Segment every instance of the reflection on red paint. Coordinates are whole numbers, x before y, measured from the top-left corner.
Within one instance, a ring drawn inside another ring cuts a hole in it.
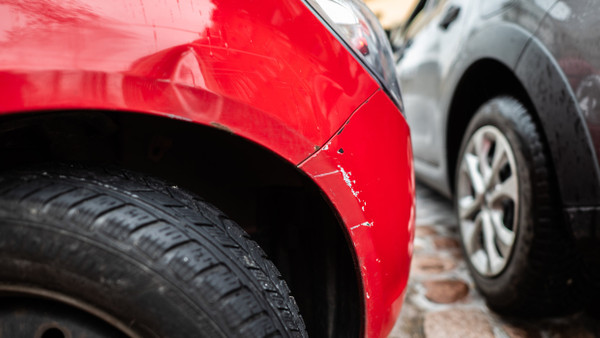
[[[412,235],[414,190],[408,129],[397,109],[369,74],[306,7],[301,1],[262,0],[259,5],[252,1],[195,0],[191,1],[129,0],[22,1],[18,0],[0,0],[0,76],[1,114],[62,109],[104,109],[163,115],[207,125],[218,126],[266,147],[294,164],[302,162],[322,146],[321,151],[301,166],[320,186],[340,212],[359,257],[367,307],[365,322],[368,336],[377,336],[390,330],[400,305],[411,253],[395,249],[406,246]],[[402,155],[391,161],[386,160],[387,151],[399,151]],[[331,139],[354,112],[356,112],[341,134]],[[376,144],[389,144],[387,148],[376,148]],[[403,205],[401,213],[396,205]]]
[[[179,110],[184,103],[175,89],[149,96],[158,102],[136,101],[139,96],[127,97],[133,91],[123,87],[133,81],[162,91],[164,86],[190,86],[199,91],[213,94],[220,100],[227,99],[242,105],[250,105],[256,115],[242,116],[240,112],[236,118],[257,121],[255,130],[244,130],[242,136],[252,138],[267,126],[259,126],[261,120],[270,120],[276,134],[291,135],[293,142],[274,143],[268,136],[257,139],[260,143],[281,153],[287,158],[297,163],[314,151],[314,146],[322,145],[360,103],[378,88],[377,84],[301,2],[262,1],[260,6],[247,2],[209,1],[181,1],[175,6],[165,1],[42,1],[23,2],[16,1],[1,1],[0,22],[0,78],[22,78],[9,84],[15,94],[1,109],[5,111],[50,109],[84,105],[90,108],[142,111],[151,106],[168,110],[170,114],[184,114],[193,121],[208,124],[216,112]],[[17,89],[18,83],[30,83],[26,87]],[[165,113],[155,108],[155,113]]]

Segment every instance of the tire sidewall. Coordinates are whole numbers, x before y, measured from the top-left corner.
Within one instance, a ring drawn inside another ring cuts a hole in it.
[[[456,167],[454,181],[456,187],[458,183],[460,168],[468,142],[477,130],[485,126],[492,126],[501,131],[508,141],[515,158],[515,163],[517,170],[519,203],[515,241],[506,265],[498,275],[490,277],[482,275],[475,269],[467,255],[461,236],[461,246],[469,268],[478,288],[488,301],[501,309],[502,305],[514,303],[518,294],[517,290],[521,282],[521,278],[529,268],[527,260],[531,253],[531,244],[534,236],[536,219],[533,214],[535,206],[533,199],[532,179],[534,175],[534,166],[531,160],[535,154],[531,146],[537,140],[531,140],[531,135],[518,120],[518,116],[527,112],[523,105],[511,97],[499,97],[486,102],[476,113],[471,121],[463,138]],[[457,198],[454,198],[454,209],[458,212]]]

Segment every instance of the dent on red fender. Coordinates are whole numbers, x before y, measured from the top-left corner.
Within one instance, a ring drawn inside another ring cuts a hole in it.
[[[367,336],[378,336],[387,334],[392,328],[401,306],[412,256],[412,242],[414,234],[415,207],[414,202],[415,188],[409,128],[403,117],[384,92],[379,90],[353,114],[344,128],[317,152],[298,166],[315,180],[338,210],[343,210],[341,217],[351,238],[359,263],[365,296]]]
[[[294,163],[298,163],[326,141],[364,100],[379,86],[354,58],[300,1],[262,0],[260,7],[252,3],[220,0],[202,1],[115,0],[105,1],[80,0],[67,2],[49,1],[22,2],[14,0],[0,3],[0,80],[0,90],[9,94],[1,109],[5,113],[27,110],[76,109],[83,108],[121,110],[158,114],[209,125],[213,122],[267,147]]]

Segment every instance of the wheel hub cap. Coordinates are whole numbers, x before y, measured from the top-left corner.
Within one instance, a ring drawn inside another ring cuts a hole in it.
[[[508,141],[499,129],[492,126],[484,126],[477,130],[469,140],[459,167],[457,186],[457,196],[458,214],[462,240],[469,259],[474,268],[481,274],[485,276],[496,276],[504,269],[509,260],[515,240],[517,225],[519,202],[517,169],[514,154]]]

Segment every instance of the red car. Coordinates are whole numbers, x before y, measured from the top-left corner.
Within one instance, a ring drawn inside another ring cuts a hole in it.
[[[382,29],[362,3],[352,0],[277,1],[141,0],[101,1],[0,0],[0,159],[0,252],[1,336],[71,337],[80,336],[207,337],[222,336],[384,336],[391,330],[401,306],[411,258],[414,218],[414,184],[410,135],[404,117],[390,49]]]

